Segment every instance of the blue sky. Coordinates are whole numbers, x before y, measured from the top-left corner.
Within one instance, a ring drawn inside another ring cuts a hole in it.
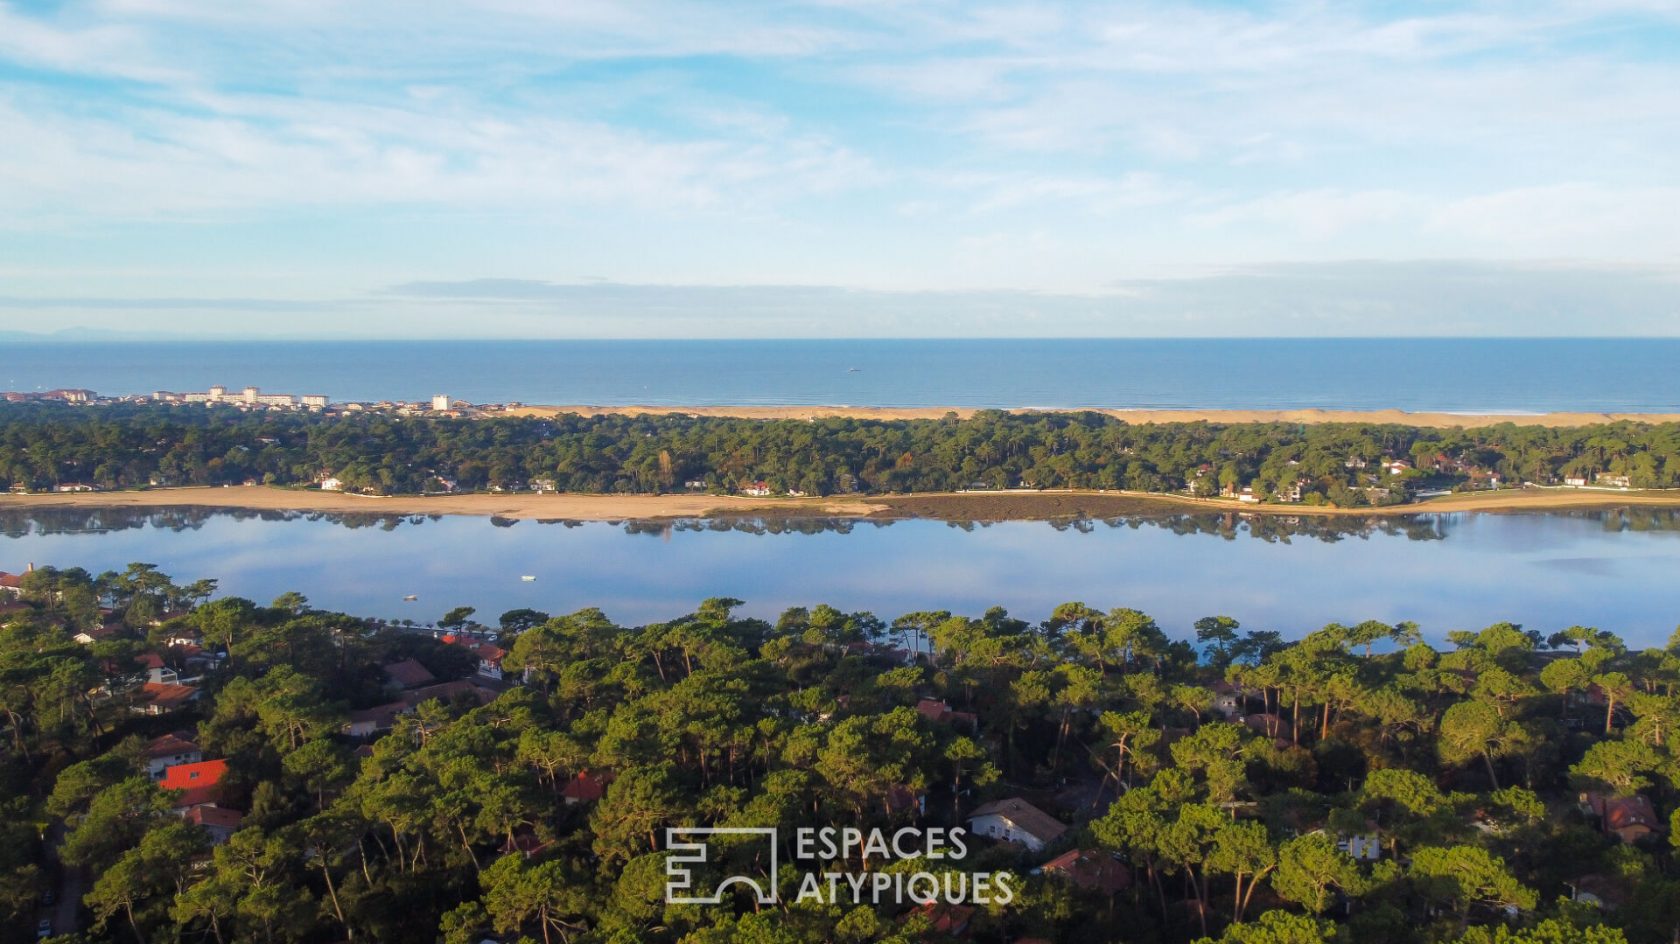
[[[137,0],[0,3],[0,330],[91,329],[255,336],[705,337],[729,336],[1674,335],[1680,324],[1680,3],[1664,0],[1481,3],[1076,4],[840,1],[810,3],[396,2]]]

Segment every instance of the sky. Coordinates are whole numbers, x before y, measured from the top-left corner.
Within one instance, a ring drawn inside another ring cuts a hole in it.
[[[1482,3],[1070,3],[859,0],[675,3],[662,0],[403,0],[94,0],[78,3],[0,1],[0,331],[189,337],[1536,336],[1680,335],[1680,0],[1529,0]]]

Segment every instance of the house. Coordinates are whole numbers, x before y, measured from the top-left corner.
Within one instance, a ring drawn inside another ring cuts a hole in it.
[[[349,721],[344,730],[346,734],[352,737],[368,737],[390,730],[397,716],[408,710],[410,706],[405,702],[399,701],[364,709],[349,712]]]
[[[0,592],[16,598],[22,595],[22,575],[0,571]]]
[[[1132,876],[1127,866],[1115,859],[1113,855],[1099,851],[1074,849],[1046,863],[1041,868],[1045,874],[1063,878],[1082,890],[1097,892],[1111,896],[1129,888],[1132,882]]]
[[[463,640],[460,644],[478,656],[479,661],[477,674],[487,678],[498,680],[503,679],[502,663],[508,651],[488,642],[474,642]]]
[[[1251,486],[1245,486],[1235,495],[1238,501],[1244,503],[1257,503],[1261,500],[1254,490]]]
[[[1343,834],[1338,836],[1336,843],[1337,848],[1357,861],[1372,862],[1380,860],[1382,851],[1380,834],[1374,824],[1369,823],[1366,834]]]
[[[1588,484],[1588,480],[1583,476],[1566,476],[1563,483],[1567,486],[1580,487],[1584,487]]]
[[[482,704],[487,704],[495,699],[497,693],[475,684],[469,680],[456,680],[427,686],[402,693],[401,698],[408,708],[412,709],[429,700],[451,701],[464,694],[470,694]]]
[[[958,937],[966,934],[973,917],[974,907],[940,901],[933,901],[920,905],[905,917],[921,916],[927,919],[930,931],[934,937]]]
[[[612,772],[593,773],[586,769],[577,773],[562,790],[562,797],[567,806],[597,801],[603,797],[609,784],[616,778]]]
[[[741,489],[741,494],[752,497],[765,497],[772,494],[771,490],[767,482],[760,480],[748,484]]]
[[[903,784],[894,784],[888,788],[883,797],[883,804],[889,818],[903,814],[909,814],[913,817],[923,816],[926,812],[926,794]]]
[[[168,685],[176,685],[181,684],[182,680],[177,670],[165,664],[162,656],[155,652],[145,652],[136,657],[136,662],[145,669],[148,681]]]
[[[953,711],[945,701],[929,698],[921,698],[916,706],[916,711],[924,717],[937,724],[966,725],[971,731],[977,727],[978,719],[974,713],[968,712]]]
[[[1630,476],[1608,473],[1598,473],[1595,477],[1595,484],[1600,486],[1626,489],[1630,487],[1631,481]]]
[[[970,832],[1002,841],[1017,843],[1036,853],[1066,832],[1068,826],[1021,798],[1009,798],[987,803],[975,809],[967,819]]]
[[[161,780],[167,768],[178,765],[196,763],[202,760],[202,752],[198,745],[188,738],[184,732],[164,735],[149,742],[143,750],[148,774],[153,780]]]
[[[73,640],[82,645],[89,645],[114,638],[119,635],[121,627],[113,624],[107,624],[79,631],[72,636]]]
[[[1292,742],[1293,729],[1289,721],[1274,713],[1257,713],[1244,716],[1241,722],[1251,729],[1272,738],[1276,742]]]
[[[1605,833],[1615,835],[1622,843],[1633,843],[1659,830],[1662,825],[1650,801],[1642,795],[1636,794],[1626,797],[1618,797],[1597,793],[1587,793],[1582,796],[1584,811],[1600,818],[1602,828]]]
[[[344,482],[335,476],[328,475],[322,477],[319,481],[319,488],[324,491],[342,491],[344,488]]]
[[[1390,476],[1396,476],[1401,475],[1412,470],[1413,466],[1408,461],[1396,459],[1384,462],[1383,467]]]
[[[529,829],[520,829],[498,849],[499,854],[503,856],[518,854],[527,860],[539,858],[554,845],[554,841],[542,839]]]
[[[202,828],[209,834],[211,845],[223,845],[240,827],[243,816],[242,812],[206,805],[201,805],[188,808],[183,818],[185,822]]]
[[[1228,721],[1246,712],[1247,704],[1246,691],[1231,683],[1224,681],[1216,681],[1210,687],[1214,694],[1212,709]]]
[[[165,771],[159,787],[167,791],[183,791],[174,804],[177,809],[185,809],[204,804],[215,805],[219,797],[221,782],[227,773],[227,762],[222,759],[169,766]]]
[[[400,689],[412,689],[436,683],[436,677],[423,665],[413,658],[409,658],[385,665],[383,669],[388,685]]]
[[[198,700],[200,693],[196,687],[188,685],[147,682],[142,684],[132,707],[134,713],[157,716],[172,713]]]

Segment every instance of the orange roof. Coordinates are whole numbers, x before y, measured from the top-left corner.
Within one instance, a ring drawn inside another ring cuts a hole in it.
[[[156,706],[164,710],[170,710],[194,700],[198,694],[198,688],[187,685],[147,682],[141,686],[140,700]]]
[[[213,785],[219,783],[227,771],[227,762],[223,760],[211,760],[193,763],[172,765],[166,768],[161,785],[164,789],[185,789]]]
[[[228,768],[225,760],[214,760],[194,763],[173,765],[166,768],[161,786],[164,790],[178,790],[183,792],[175,801],[176,808],[186,808],[206,804],[214,804],[219,798],[219,785]]]

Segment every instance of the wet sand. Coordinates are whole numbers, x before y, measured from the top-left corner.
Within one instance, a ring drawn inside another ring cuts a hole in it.
[[[0,510],[61,507],[167,508],[188,507],[400,515],[469,515],[507,518],[591,521],[748,516],[785,517],[920,518],[951,520],[1034,520],[1191,512],[1219,512],[1285,516],[1390,515],[1437,512],[1539,510],[1629,506],[1680,506],[1680,491],[1607,491],[1564,489],[1517,489],[1445,496],[1400,506],[1343,509],[1289,504],[1246,504],[1228,500],[1133,492],[1061,490],[951,493],[815,498],[757,498],[695,494],[669,495],[493,494],[376,497],[305,489],[245,486],[241,487],[198,487],[133,491],[0,496]]]

